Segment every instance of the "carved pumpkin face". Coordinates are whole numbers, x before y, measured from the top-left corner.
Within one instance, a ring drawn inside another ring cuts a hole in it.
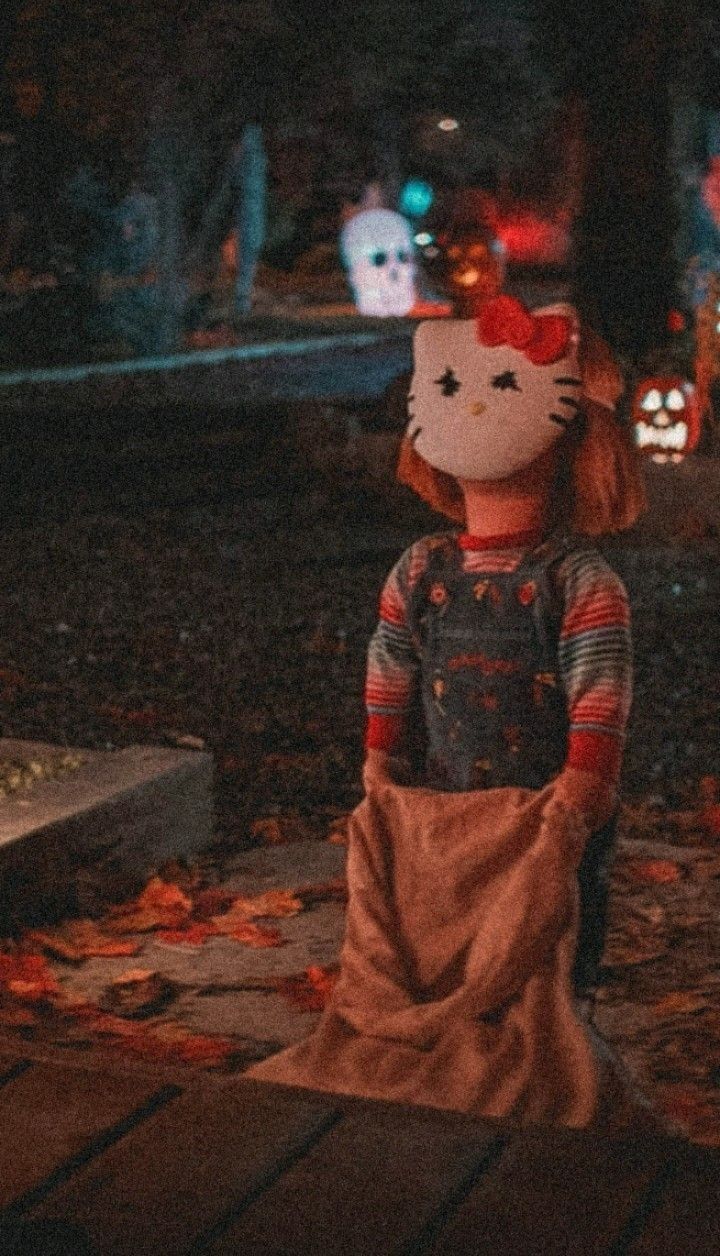
[[[639,382],[633,395],[632,418],[635,441],[641,452],[656,462],[679,462],[696,448],[700,438],[701,424],[699,405],[693,384],[679,375],[671,374],[647,377]]]
[[[502,247],[496,239],[481,229],[456,229],[438,237],[439,257],[435,268],[438,273],[437,277],[446,285],[453,299],[456,314],[461,317],[471,317],[476,314],[480,305],[496,296],[502,288],[504,277],[504,261]]]

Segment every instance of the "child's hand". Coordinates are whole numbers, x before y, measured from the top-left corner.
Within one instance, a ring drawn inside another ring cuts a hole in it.
[[[369,749],[366,753],[362,776],[363,784],[366,791],[389,784],[404,785],[409,784],[411,776],[410,767],[407,761],[403,756],[392,754],[386,751],[375,749]]]
[[[594,773],[577,768],[565,767],[554,781],[556,796],[564,805],[579,812],[591,832],[595,832],[610,820],[618,805],[617,789],[615,780],[608,781]]]

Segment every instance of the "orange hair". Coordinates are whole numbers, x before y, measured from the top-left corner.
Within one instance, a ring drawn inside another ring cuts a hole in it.
[[[647,503],[639,456],[628,435],[615,418],[614,406],[623,390],[622,378],[608,346],[596,333],[583,327],[579,357],[583,386],[585,421],[581,432],[568,431],[558,443],[558,470],[551,503],[551,512],[555,521],[561,521],[573,531],[588,536],[597,536],[620,531],[633,525],[646,508]],[[430,466],[416,451],[408,439],[402,438],[397,469],[397,480],[411,488],[432,508],[460,525],[466,524],[463,492],[454,477]]]

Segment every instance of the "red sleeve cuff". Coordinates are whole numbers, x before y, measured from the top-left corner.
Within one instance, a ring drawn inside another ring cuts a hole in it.
[[[386,715],[370,714],[367,721],[365,741],[365,748],[392,751],[398,748],[403,740],[405,725],[405,717],[398,715]]]
[[[620,739],[608,734],[585,731],[570,732],[568,739],[568,751],[566,765],[578,769],[591,772],[610,780],[616,780],[620,773],[624,745]]]

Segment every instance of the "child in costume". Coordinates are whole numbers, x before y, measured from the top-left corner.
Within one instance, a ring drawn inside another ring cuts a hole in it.
[[[510,786],[540,789],[554,780],[558,800],[579,812],[590,834],[579,871],[581,910],[575,981],[579,993],[593,987],[604,941],[608,867],[613,839],[619,775],[632,686],[629,612],[625,587],[588,538],[630,527],[645,505],[634,449],[613,417],[623,383],[603,341],[581,327],[572,306],[557,305],[531,313],[517,300],[503,294],[486,304],[475,318],[421,323],[416,332],[407,430],[401,449],[398,478],[463,529],[424,537],[407,549],[391,572],[381,595],[379,622],[368,649],[365,783],[409,780],[412,737],[419,724],[423,733],[423,783],[436,790],[465,791]]]

